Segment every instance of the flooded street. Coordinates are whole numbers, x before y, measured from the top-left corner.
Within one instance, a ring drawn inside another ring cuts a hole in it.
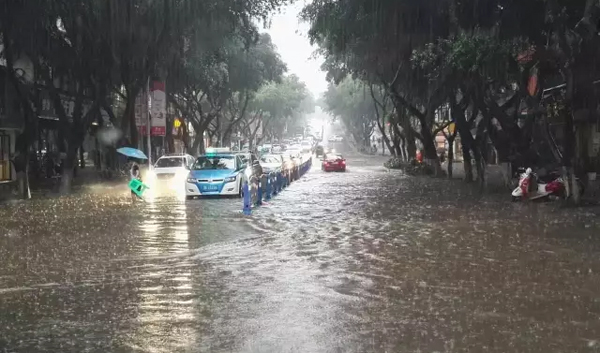
[[[348,173],[323,173],[317,163],[310,172],[248,218],[241,214],[242,202],[238,199],[209,199],[182,201],[173,196],[160,196],[151,202],[132,205],[125,186],[59,199],[43,199],[0,205],[0,352],[479,352],[600,352],[600,222],[588,214],[593,209],[561,210],[554,204],[512,204],[506,195],[480,196],[472,187],[443,180],[409,178],[382,168],[383,157],[348,157]]]

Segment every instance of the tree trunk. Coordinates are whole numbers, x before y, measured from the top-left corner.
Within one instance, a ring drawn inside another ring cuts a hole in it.
[[[468,182],[473,182],[474,178],[473,173],[472,163],[472,159],[470,147],[463,143],[463,160],[465,176],[465,181]],[[461,142],[463,141],[461,137]]]
[[[16,172],[19,196],[19,198],[26,199],[30,199],[31,195],[29,181],[29,164],[28,162],[30,158],[28,138],[25,132],[22,132],[17,138],[16,143],[16,147],[17,153],[14,158],[13,163]]]
[[[63,162],[63,165],[61,177],[60,194],[67,194],[71,192],[74,175],[74,170],[76,166],[76,162],[78,147],[75,141],[70,141],[69,145],[67,149],[66,157]]]
[[[82,145],[79,149],[79,156],[80,166],[82,169],[86,167],[84,155],[84,148]]]
[[[137,94],[139,94],[139,90],[136,90],[132,88],[128,88],[126,91],[125,107],[121,121],[121,129],[125,135],[127,131],[129,131],[129,135],[132,146],[137,148],[139,140],[139,136],[138,131],[136,124],[135,113],[135,103]]]
[[[566,190],[565,195],[568,200],[570,197],[575,205],[579,204],[580,199],[573,166],[573,161],[576,141],[575,134],[573,111],[573,107],[574,89],[575,91],[573,72],[567,69],[566,75],[567,79],[566,86],[566,91],[565,108],[563,114],[564,118],[563,143],[563,157],[562,161],[563,171],[563,176]]]
[[[457,131],[460,136],[461,143],[463,151],[463,160],[465,175],[465,181],[470,182],[474,181],[473,169],[472,162],[473,154],[476,154],[475,147],[476,149],[475,141],[471,132],[469,124],[465,116],[465,109],[459,109],[459,105],[452,100],[451,101],[451,114],[454,122],[455,122]]]
[[[447,175],[449,179],[453,179],[453,172],[454,152],[454,146],[455,134],[451,134],[448,138],[448,146],[447,167]]]
[[[395,155],[400,158],[404,161],[406,160],[405,152],[402,144],[400,138],[395,138],[394,141],[394,147]]]
[[[205,153],[205,150],[203,132],[199,134],[196,130],[196,136],[195,136],[193,144],[189,150],[188,148],[188,153],[194,156],[197,156]]]
[[[168,118],[166,121],[166,133],[165,137],[166,143],[166,153],[174,153],[175,151],[174,145],[173,126],[173,118]]]
[[[439,176],[443,174],[440,162],[438,156],[434,138],[425,117],[418,117],[421,127],[421,131],[422,141],[424,149],[424,159],[426,163],[433,167],[435,172],[435,176]]]
[[[403,156],[400,145],[400,137],[395,134],[392,131],[391,136],[391,140],[394,151],[393,155],[395,155],[401,158],[403,158]]]
[[[29,186],[28,168],[27,166],[25,171],[18,172],[16,173],[18,186],[18,195],[20,199],[30,199],[31,197],[30,187]]]
[[[476,163],[477,177],[477,181],[478,181],[481,188],[485,187],[486,180],[485,171],[485,161],[481,153],[480,149],[477,148],[472,151],[474,155],[474,158]]]
[[[504,185],[509,189],[513,188],[512,187],[512,164],[509,162],[503,162],[499,164],[501,165],[500,166],[503,178]]]
[[[391,155],[393,156],[397,155],[395,153],[394,147],[393,147],[389,137],[388,137],[384,126],[382,126],[377,120],[377,125],[380,132],[382,136],[382,151],[384,146],[388,149]]]
[[[225,132],[222,137],[222,145],[226,147],[230,147],[232,142],[231,139],[232,132],[230,130],[229,132]]]
[[[30,199],[31,195],[29,181],[30,144],[27,124],[24,131],[20,133],[15,142],[16,155],[13,160],[13,164],[16,173],[18,186],[19,198],[26,199]]]
[[[403,132],[400,132],[398,125],[394,125],[394,131],[397,136],[401,136],[401,140],[404,148],[403,148],[405,156],[405,160],[409,161],[416,158],[416,148],[415,137],[413,133],[412,127],[410,125],[410,120],[408,117],[401,118],[401,121]]]
[[[189,152],[191,151],[190,144],[190,137],[188,129],[187,123],[182,123],[182,142],[184,146],[184,149],[190,154],[194,156],[196,156],[196,154],[193,154]]]

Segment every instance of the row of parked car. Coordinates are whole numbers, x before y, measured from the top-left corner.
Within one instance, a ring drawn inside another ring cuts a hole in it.
[[[208,149],[206,153],[196,158],[186,154],[178,155],[167,155],[159,158],[152,169],[148,173],[148,183],[152,185],[159,185],[164,183],[176,188],[184,186],[187,199],[203,196],[216,195],[243,196],[243,184],[261,176],[265,173],[281,173],[291,181],[299,178],[300,167],[308,158],[312,158],[311,152],[305,153],[300,149],[289,149],[284,152],[271,152],[260,155],[250,152],[233,152],[225,148]]]

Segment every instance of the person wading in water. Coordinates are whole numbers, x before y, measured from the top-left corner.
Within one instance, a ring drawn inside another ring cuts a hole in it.
[[[142,181],[140,168],[138,164],[134,161],[133,162],[130,171],[130,180],[136,179],[140,181],[141,182]],[[135,203],[137,199],[141,199],[140,198],[133,190],[131,190],[131,194],[132,202]]]

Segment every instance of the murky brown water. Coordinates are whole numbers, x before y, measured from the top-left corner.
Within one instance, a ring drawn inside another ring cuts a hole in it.
[[[481,197],[469,188],[437,180],[404,178],[379,167],[381,160],[350,159],[348,174],[325,174],[315,169],[249,218],[242,217],[240,199],[179,201],[176,197],[158,197],[154,202],[132,206],[125,190],[101,189],[89,195],[0,206],[0,352],[284,352],[600,352],[600,224],[587,210],[560,210],[553,204],[512,204],[502,195]]]

